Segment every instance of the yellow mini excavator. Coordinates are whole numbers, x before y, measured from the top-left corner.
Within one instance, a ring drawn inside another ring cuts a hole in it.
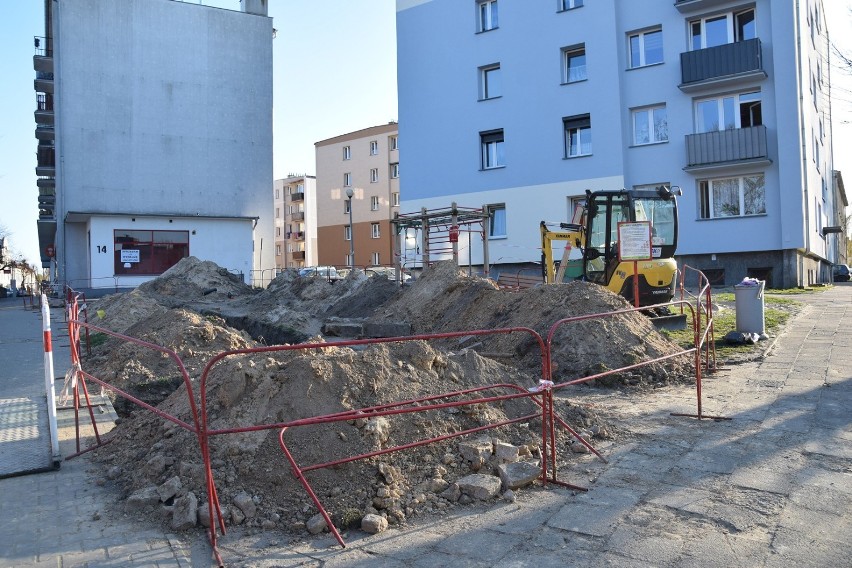
[[[618,222],[649,222],[651,229],[651,259],[637,262],[639,306],[647,306],[668,302],[674,297],[677,278],[677,266],[674,257],[677,244],[678,228],[677,201],[671,187],[661,186],[653,190],[587,191],[585,204],[575,213],[572,223],[561,223],[558,230],[551,230],[543,220],[540,225],[542,250],[542,265],[545,283],[563,282],[572,279],[581,279],[602,285],[634,304],[634,262],[620,260],[618,242]],[[567,241],[561,263],[554,263],[553,241]]]

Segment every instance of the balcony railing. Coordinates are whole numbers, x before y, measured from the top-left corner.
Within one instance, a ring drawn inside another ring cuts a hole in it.
[[[302,192],[298,192],[296,193],[292,193],[291,196],[291,201],[303,201],[304,199],[304,193]]]
[[[294,220],[304,220],[304,212],[295,212],[291,213],[291,218]]]
[[[55,148],[52,146],[39,146],[37,149],[37,163],[39,167],[55,167]]]
[[[675,7],[682,12],[693,12],[699,10],[704,11],[719,5],[725,4],[729,0],[675,0]]]
[[[305,260],[305,251],[294,251],[290,254],[292,254],[292,258],[295,260]]]
[[[762,65],[762,58],[761,45],[759,38],[703,49],[685,52],[681,54],[682,83],[679,87],[684,90],[710,82],[716,82],[724,80],[737,80],[743,77],[751,77],[755,75],[766,75]]]
[[[35,55],[42,57],[53,57],[52,38],[48,37],[40,36],[35,36],[34,39]]]
[[[287,238],[291,240],[304,240],[305,236],[303,231],[297,231],[293,232],[288,232],[287,234]]]
[[[54,111],[53,102],[53,95],[49,93],[37,93],[37,111]]]
[[[738,162],[757,160],[768,160],[767,141],[767,131],[764,125],[759,126],[687,135],[686,139],[687,155],[687,169],[699,169],[714,165],[728,165]]]

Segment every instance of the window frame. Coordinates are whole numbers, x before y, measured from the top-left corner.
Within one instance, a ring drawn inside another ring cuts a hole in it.
[[[636,69],[655,65],[659,65],[665,62],[663,30],[661,26],[639,31],[628,34],[627,42],[628,56],[628,65],[629,69]],[[648,62],[648,51],[646,47],[646,37],[652,34],[656,34],[660,33],[660,47],[661,57],[659,61]],[[633,38],[638,38],[638,48],[639,62],[634,62]]]
[[[502,97],[502,76],[501,65],[499,62],[479,67],[479,100],[482,101],[494,99]],[[489,79],[489,75],[497,71],[496,80],[496,94],[492,94],[490,86],[493,81]]]
[[[557,10],[557,12],[562,12],[576,9],[584,6],[584,0],[559,0]]]
[[[392,206],[395,207],[399,207],[400,205],[400,192],[392,192]]]
[[[562,118],[563,128],[564,158],[568,159],[593,155],[593,145],[591,123],[591,116],[587,112],[586,114],[576,115]],[[571,153],[572,143],[572,133],[575,133],[580,138],[579,143],[580,152],[576,153]],[[582,151],[584,143],[582,139],[584,130],[588,132],[588,146],[589,148],[587,152]]]
[[[373,211],[378,211],[380,208],[380,197],[378,196],[371,196],[371,201],[370,210]]]
[[[344,205],[343,209],[343,213],[347,215],[349,214],[351,207],[351,200],[352,199],[348,198],[343,200],[343,205]]]
[[[348,146],[348,145],[343,147],[343,159],[344,161],[351,160],[351,146]]]
[[[190,230],[163,230],[141,229],[113,229],[113,268],[115,276],[148,276],[161,274],[176,264],[183,258],[190,256]],[[132,263],[121,262],[121,254],[122,250],[138,250],[139,261]],[[181,240],[162,240],[166,234],[180,235]],[[136,237],[147,237],[146,241]],[[132,248],[123,248],[127,245],[132,245]],[[131,264],[130,268],[124,265]]]
[[[372,168],[370,171],[370,179],[371,183],[378,183],[379,179],[379,175],[378,168]]]
[[[395,163],[391,163],[389,167],[390,171],[390,178],[393,179],[398,179],[399,177],[399,163],[397,162],[393,162]]]
[[[342,175],[344,175],[343,186],[346,187],[352,187],[352,176],[351,172],[346,172]]]
[[[397,150],[399,149],[398,142],[398,135],[393,135],[388,137],[389,139],[389,146],[390,150]]]
[[[381,237],[380,223],[376,222],[377,223],[371,223],[371,238],[376,239],[382,238]]]
[[[576,83],[588,80],[587,51],[584,43],[561,47],[562,83],[564,85]],[[574,68],[575,74],[583,76],[572,78],[572,73],[571,60],[582,57],[582,64]]]
[[[688,30],[687,37],[689,49],[693,51],[735,43],[757,38],[756,23],[756,11],[755,6],[740,10],[733,10],[719,14],[714,14],[691,19],[687,21]],[[717,21],[725,19],[726,42],[707,45],[708,34],[707,29],[707,23]],[[752,16],[751,21],[754,28],[753,36],[743,37],[739,18],[749,12]],[[698,36],[695,32],[696,24],[700,27]],[[698,45],[695,44],[698,38]]]
[[[486,209],[489,214],[487,232],[487,237],[489,240],[504,239],[508,238],[507,217],[507,209],[505,203],[487,204]],[[497,215],[498,212],[502,212],[502,215]],[[501,227],[503,232],[498,232]]]
[[[498,0],[477,0],[476,5],[476,9],[477,33],[483,33],[494,30],[499,28],[499,11]]]
[[[381,265],[380,258],[380,253],[378,252],[372,252],[371,255],[372,265],[377,266]]]
[[[378,141],[374,140],[370,142],[370,155],[378,155]]]
[[[711,132],[719,132],[731,129],[742,129],[742,105],[750,105],[751,109],[760,108],[758,124],[751,124],[745,128],[763,125],[762,112],[763,92],[758,89],[700,98],[693,100],[694,126],[694,133],[699,134]],[[718,119],[718,128],[708,130],[703,124],[704,115],[699,110],[703,104],[712,101],[716,101],[716,115]],[[733,120],[733,128],[726,127],[726,113],[725,100],[731,100],[733,105],[731,109]],[[750,100],[741,100],[751,95],[757,96]],[[755,115],[753,111],[749,113],[754,123]]]
[[[479,132],[480,142],[480,169],[484,171],[503,168],[505,167],[505,136],[503,128]]]
[[[665,104],[660,104],[631,109],[631,125],[633,130],[632,143],[633,146],[642,146],[665,143],[669,142],[667,122],[667,109]],[[637,138],[637,118],[640,113],[647,113],[647,117],[648,141],[640,142]],[[656,111],[662,110],[665,114],[663,117],[666,123],[665,134],[665,138],[656,139],[657,128],[656,127]]]
[[[713,220],[734,218],[739,219],[766,215],[766,177],[764,172],[733,176],[702,179],[697,181],[698,189],[698,220]],[[716,199],[715,199],[713,183],[729,182],[733,180],[737,180],[737,202],[738,214],[717,215]],[[762,205],[762,210],[756,212],[746,213],[746,194],[747,190],[745,182],[747,178],[762,179],[762,193],[761,197]]]
[[[351,225],[346,224],[348,225],[344,225],[344,240],[347,241],[351,241],[352,239],[352,229]]]

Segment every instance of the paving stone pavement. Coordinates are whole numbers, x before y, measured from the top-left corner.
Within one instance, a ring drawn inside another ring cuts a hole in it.
[[[605,566],[852,567],[852,349],[852,284],[842,283],[826,291],[797,297],[807,304],[772,345],[766,358],[728,368],[704,381],[704,413],[729,417],[730,421],[697,420],[670,415],[674,412],[695,412],[694,389],[669,386],[644,394],[579,389],[564,395],[595,407],[596,414],[608,416],[622,434],[616,443],[598,445],[609,464],[586,455],[559,471],[560,479],[591,488],[585,493],[552,486],[518,491],[518,500],[457,509],[451,515],[411,521],[406,527],[374,535],[350,531],[343,549],[327,533],[291,544],[287,536],[273,531],[234,530],[219,539],[219,550],[227,566],[276,567],[443,567]],[[210,548],[200,530],[172,536],[150,523],[101,517],[96,513],[113,501],[107,490],[97,485],[86,455],[64,462],[60,471],[0,480],[0,566],[212,566]],[[64,441],[63,454],[74,452]]]

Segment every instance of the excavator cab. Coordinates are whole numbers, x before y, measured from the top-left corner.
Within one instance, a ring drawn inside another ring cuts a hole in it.
[[[677,243],[678,226],[677,206],[674,194],[669,187],[661,186],[654,190],[586,191],[585,244],[583,255],[583,276],[587,280],[604,286],[633,302],[633,262],[621,262],[619,257],[618,236],[618,222],[649,221],[651,228],[651,260],[638,262],[639,294],[639,305],[651,305],[670,301],[674,294],[677,269],[674,259]]]

